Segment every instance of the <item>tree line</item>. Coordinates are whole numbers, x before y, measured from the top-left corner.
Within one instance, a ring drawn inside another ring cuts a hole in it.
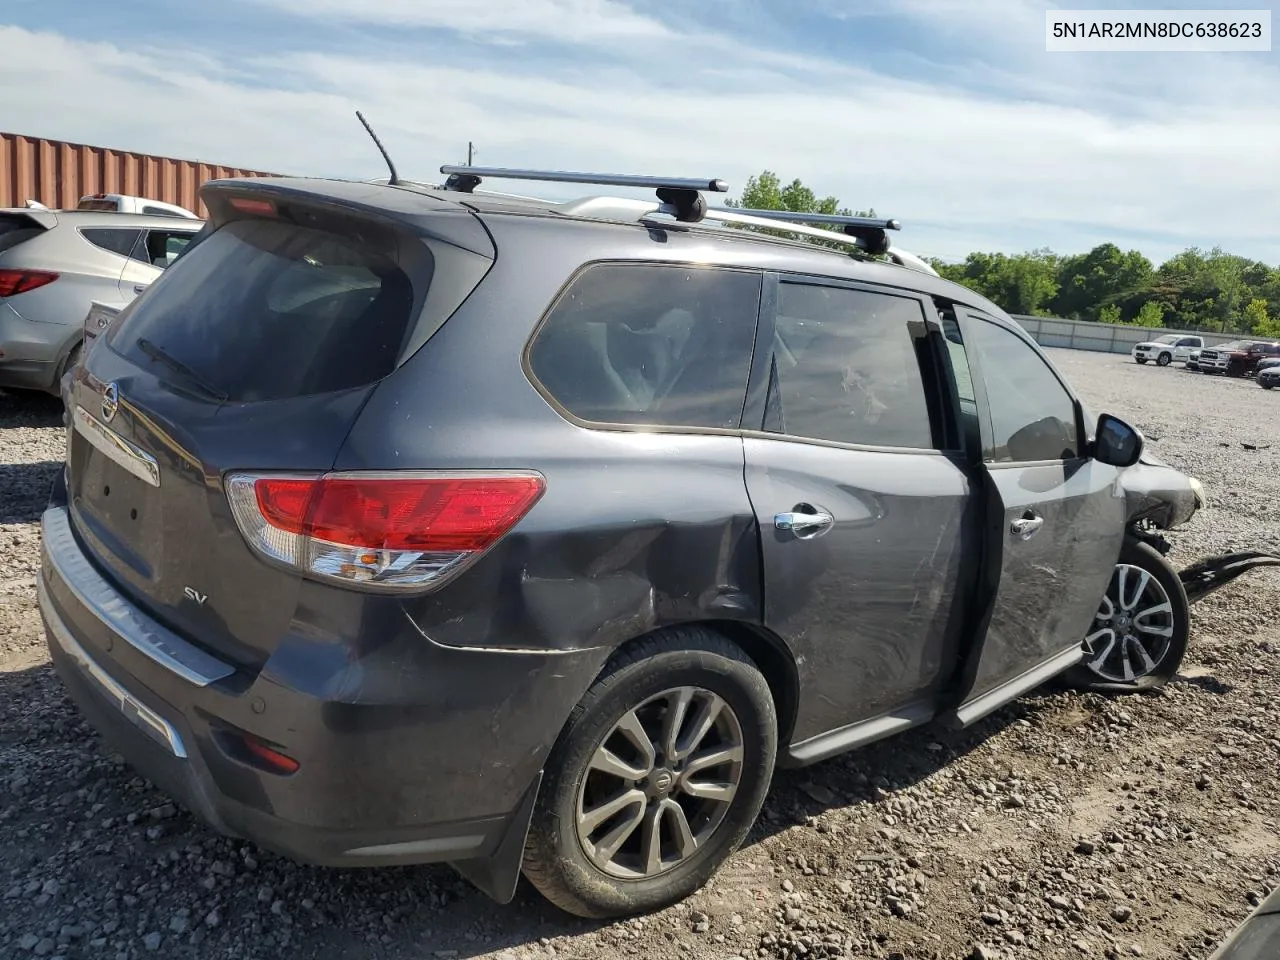
[[[1280,338],[1280,269],[1259,261],[1213,249],[1188,248],[1157,266],[1138,250],[1125,251],[1113,243],[1103,243],[1084,253],[1061,255],[1045,248],[1017,254],[973,252],[960,263],[930,262],[942,276],[982,294],[1012,314],[1065,317],[1069,319]],[[767,170],[748,179],[740,200],[727,202],[729,206],[849,215],[876,216],[873,210],[856,212],[842,206],[834,196],[820,197],[798,179],[784,185],[776,173]]]

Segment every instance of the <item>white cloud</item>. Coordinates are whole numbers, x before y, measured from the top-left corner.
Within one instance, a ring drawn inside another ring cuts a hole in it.
[[[1280,206],[1271,165],[1280,148],[1280,108],[1259,96],[1244,73],[1213,110],[1171,102],[1135,121],[1101,111],[1083,95],[1079,104],[997,100],[943,85],[899,81],[846,65],[816,84],[764,67],[756,60],[702,62],[672,43],[668,56],[684,64],[676,89],[669,70],[646,70],[621,57],[609,69],[536,71],[515,58],[494,56],[465,67],[449,63],[446,43],[410,61],[294,53],[259,62],[119,47],[0,27],[0,88],[25,91],[5,104],[6,127],[21,132],[302,174],[372,177],[382,175],[381,160],[353,118],[357,106],[369,116],[405,176],[433,180],[440,162],[458,162],[473,139],[483,164],[721,176],[736,188],[762,167],[801,178],[818,190],[904,220],[903,245],[920,253],[959,258],[972,249],[1017,250],[1047,245],[1068,253],[1108,240],[1140,247],[1157,259],[1195,243],[1280,262]],[[720,72],[735,69],[731,85]],[[519,193],[539,189],[513,183]]]
[[[650,39],[662,36],[667,30],[657,21],[641,15],[616,0],[492,0],[486,3],[473,0],[366,0],[362,3],[349,0],[256,0],[262,4],[302,16],[324,20],[409,27],[442,28],[469,35],[534,37],[573,42],[583,42],[605,38]]]

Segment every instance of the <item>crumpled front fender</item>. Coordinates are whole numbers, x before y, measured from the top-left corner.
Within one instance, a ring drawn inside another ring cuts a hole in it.
[[[1145,451],[1140,462],[1122,472],[1120,482],[1126,496],[1129,524],[1147,523],[1165,529],[1178,526],[1188,521],[1196,511],[1206,505],[1203,489],[1197,481]],[[1189,603],[1195,603],[1246,573],[1257,568],[1280,565],[1280,555],[1261,551],[1246,551],[1208,558],[1178,572]],[[1169,547],[1168,542],[1150,532],[1134,526],[1132,533],[1166,553]]]
[[[1129,522],[1147,521],[1160,528],[1167,529],[1178,526],[1188,521],[1198,508],[1204,506],[1204,494],[1197,481],[1145,452],[1140,462],[1124,470],[1119,480],[1126,496]]]

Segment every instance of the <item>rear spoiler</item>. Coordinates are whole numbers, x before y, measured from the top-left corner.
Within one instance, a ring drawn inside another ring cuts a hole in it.
[[[45,230],[51,229],[57,225],[58,219],[55,211],[30,208],[5,208],[0,210],[0,218],[12,220],[17,219],[26,219],[36,226]]]

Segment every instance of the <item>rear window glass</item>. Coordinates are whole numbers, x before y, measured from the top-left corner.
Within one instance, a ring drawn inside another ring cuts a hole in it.
[[[232,401],[259,401],[334,391],[372,383],[393,370],[413,314],[415,289],[393,246],[366,236],[355,240],[334,233],[267,220],[239,220],[215,230],[165,273],[108,334],[113,348],[163,379],[194,379]],[[430,269],[430,253],[419,245],[425,271]]]
[[[0,253],[44,232],[44,228],[27,217],[20,216],[0,216]]]
[[[593,265],[579,275],[556,304],[530,346],[529,363],[535,377],[561,406],[581,420],[604,423],[674,427],[737,428],[740,424],[758,317],[761,277],[755,273],[672,265],[634,263]]]

